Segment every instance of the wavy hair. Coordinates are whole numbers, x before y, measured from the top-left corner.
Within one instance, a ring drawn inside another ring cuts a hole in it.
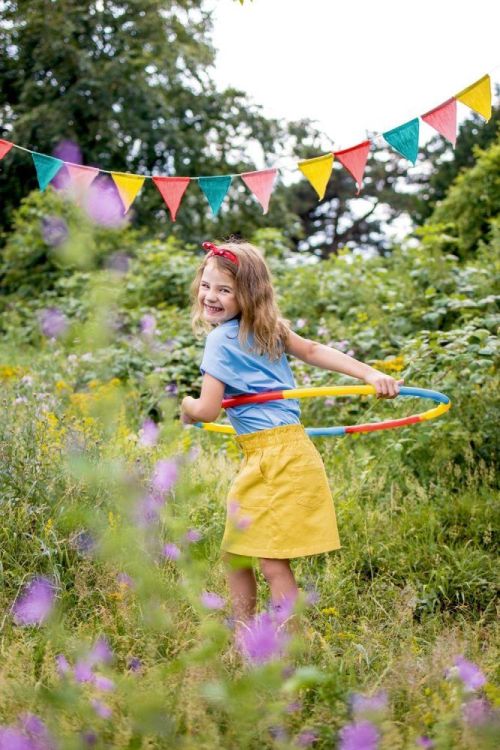
[[[221,242],[220,247],[229,250],[238,257],[238,265],[223,257],[208,254],[199,267],[191,286],[192,312],[192,327],[195,334],[211,330],[212,326],[203,319],[203,310],[198,298],[199,287],[204,269],[209,261],[213,261],[219,270],[231,275],[235,285],[234,294],[241,311],[239,338],[242,345],[247,345],[250,333],[253,337],[252,350],[259,354],[266,354],[271,359],[277,359],[282,355],[290,330],[289,322],[282,318],[276,301],[271,274],[261,251],[249,242],[233,240]]]

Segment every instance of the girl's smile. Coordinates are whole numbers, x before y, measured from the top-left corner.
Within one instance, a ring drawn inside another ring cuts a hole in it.
[[[231,319],[238,315],[242,311],[236,299],[234,278],[229,273],[219,270],[214,262],[208,262],[204,270],[200,283],[198,294],[198,300],[203,310],[204,318],[208,321],[215,324],[219,324]]]

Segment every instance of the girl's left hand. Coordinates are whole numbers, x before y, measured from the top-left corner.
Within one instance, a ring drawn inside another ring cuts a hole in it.
[[[399,386],[404,383],[404,379],[396,380],[390,376],[384,374],[374,369],[373,372],[369,373],[364,379],[365,383],[374,386],[377,398],[395,398],[399,393]]]

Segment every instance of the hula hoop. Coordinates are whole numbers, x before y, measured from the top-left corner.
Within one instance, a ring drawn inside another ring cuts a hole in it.
[[[431,400],[438,403],[438,406],[418,414],[396,419],[357,425],[327,427],[323,428],[306,428],[306,433],[310,436],[341,436],[354,433],[369,432],[406,426],[435,419],[449,410],[451,406],[451,400],[446,395],[436,391],[426,389],[401,386],[398,395],[404,397],[413,397]],[[375,387],[366,385],[343,386],[300,388],[234,397],[222,400],[222,408],[228,408],[245,404],[262,403],[274,400],[307,398],[331,396],[366,395],[376,395]],[[208,431],[229,434],[236,434],[233,426],[216,423],[199,423],[193,425]]]

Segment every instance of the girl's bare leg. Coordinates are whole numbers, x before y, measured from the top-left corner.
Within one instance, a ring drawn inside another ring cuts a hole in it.
[[[256,603],[256,595],[257,591],[255,575],[252,567],[241,567],[237,557],[227,553],[224,557],[228,573],[228,583],[232,605],[232,614],[237,623],[245,623],[249,621],[255,613]]]
[[[262,573],[266,579],[270,588],[272,601],[275,607],[285,606],[292,606],[298,595],[299,591],[288,559],[274,559],[262,558],[259,560]]]

